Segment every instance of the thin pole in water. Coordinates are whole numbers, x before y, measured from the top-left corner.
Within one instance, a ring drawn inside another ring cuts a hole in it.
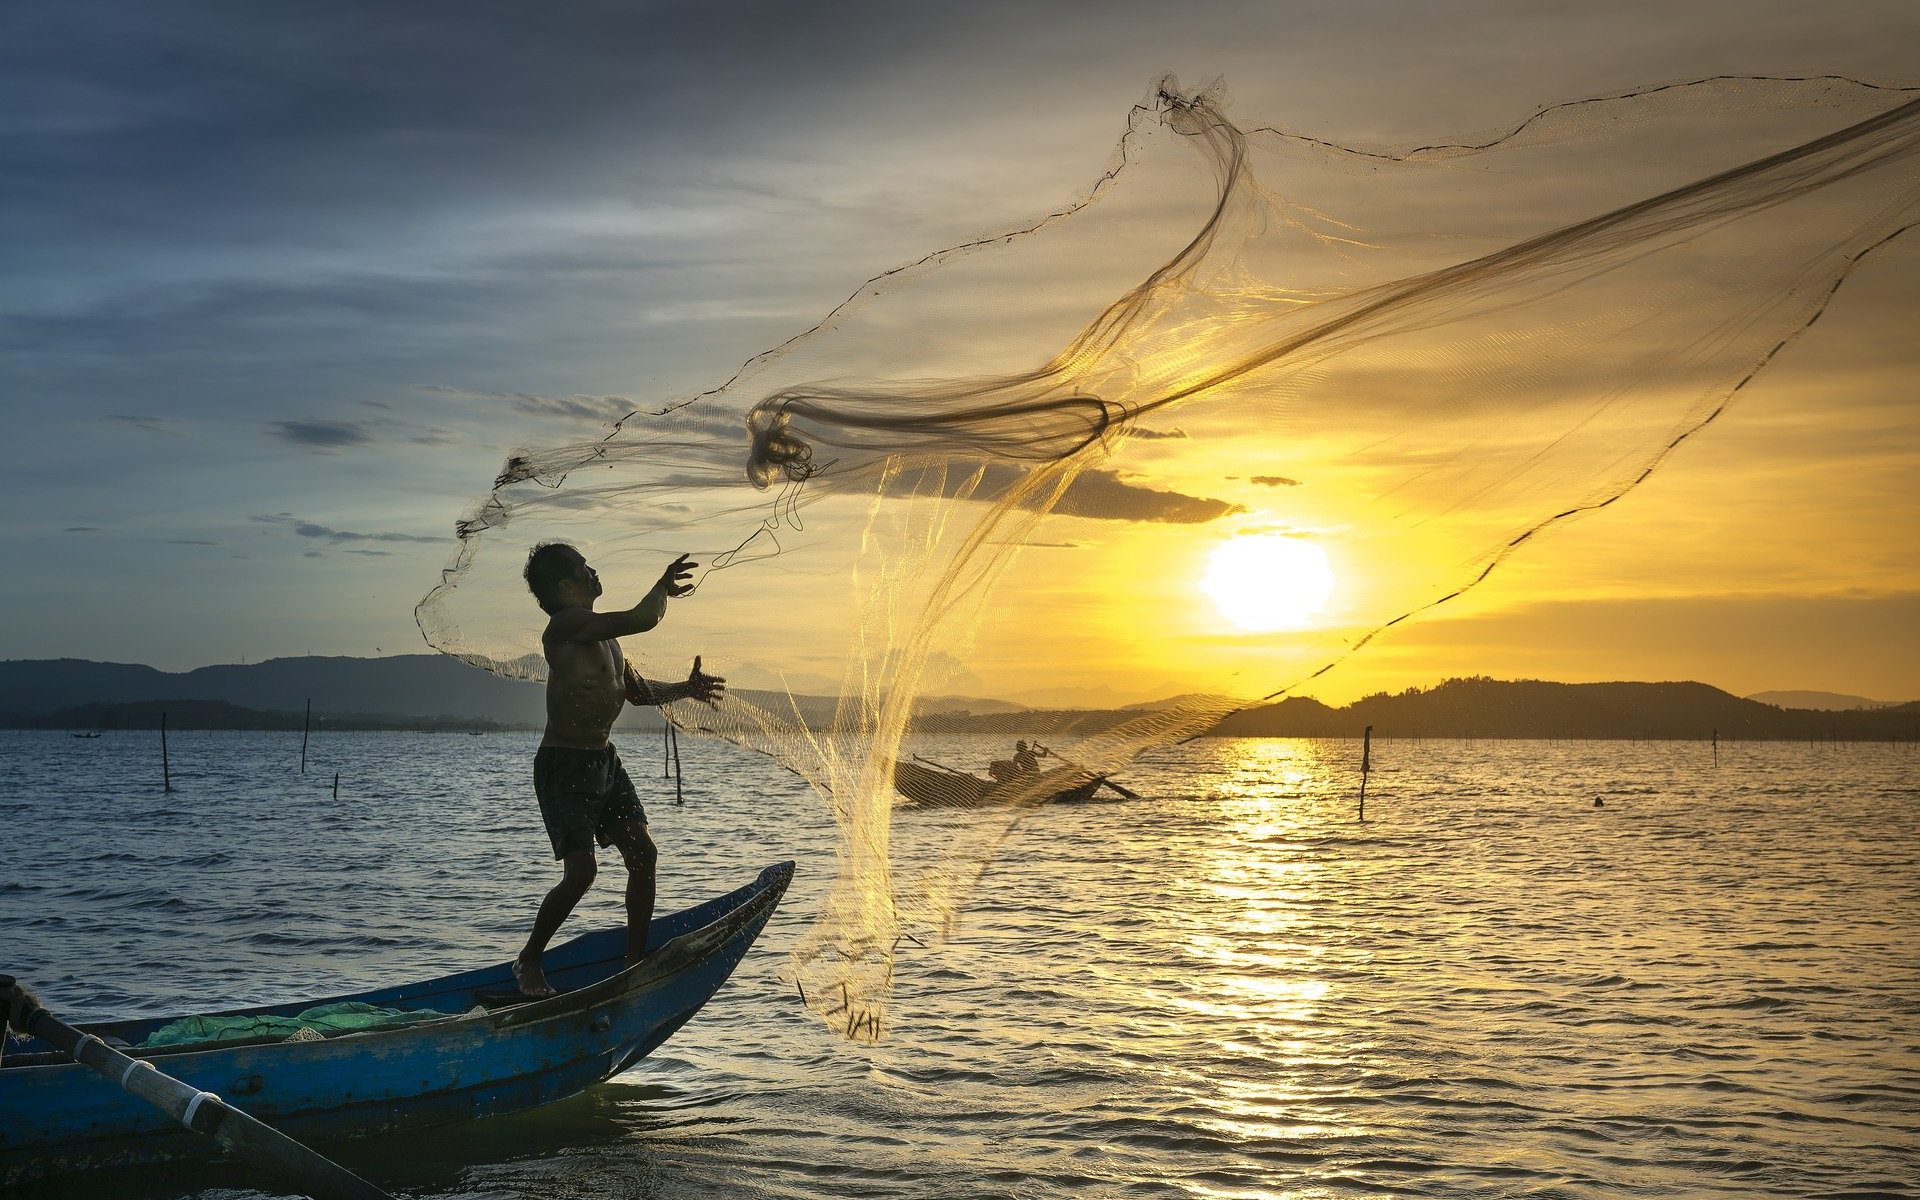
[[[1717,767],[1718,756],[1717,751],[1717,728],[1712,731],[1712,741],[1713,763]]]
[[[338,798],[339,777],[339,773],[335,772],[333,778],[332,793],[332,797],[336,802]]]
[[[163,711],[161,715],[161,723],[160,727],[163,765],[163,789],[165,793],[171,793],[170,772],[170,767],[167,742],[167,714]]]
[[[1365,802],[1366,788],[1370,766],[1370,745],[1373,726],[1367,725],[1363,733],[1363,746],[1362,779],[1359,797],[1359,821],[1365,822]]]
[[[684,804],[681,768],[677,742],[677,730],[669,718],[667,725],[672,752],[673,771],[676,788],[676,806]]]
[[[311,715],[311,701],[309,697],[306,702],[305,718],[303,722],[303,734],[301,756],[301,774],[305,774],[307,770],[307,754]]]

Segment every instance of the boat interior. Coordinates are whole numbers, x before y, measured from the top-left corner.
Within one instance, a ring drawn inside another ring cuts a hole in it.
[[[507,960],[433,979],[339,995],[314,997],[208,1013],[169,1015],[76,1024],[74,1028],[97,1036],[122,1051],[150,1057],[259,1043],[278,1042],[284,1038],[250,1038],[134,1050],[159,1028],[190,1015],[225,1017],[258,1015],[290,1017],[322,1004],[358,1002],[385,1008],[435,1011],[458,1017],[479,1006],[494,1010],[534,1000],[518,995]],[[618,927],[589,932],[548,948],[542,965],[549,982],[563,994],[607,979],[624,968],[626,930]],[[743,888],[674,913],[656,916],[649,931],[648,950],[652,953],[671,940],[707,926],[743,904],[768,885],[769,875],[782,869],[774,866]],[[0,1070],[71,1062],[67,1055],[39,1039],[15,1040],[0,1062]]]

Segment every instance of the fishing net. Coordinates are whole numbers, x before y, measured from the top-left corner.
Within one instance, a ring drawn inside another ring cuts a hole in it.
[[[152,1032],[141,1044],[143,1048],[219,1043],[242,1039],[319,1040],[335,1034],[402,1027],[447,1019],[448,1014],[430,1010],[401,1010],[348,1001],[331,1003],[309,1008],[293,1016],[250,1014],[227,1016],[192,1016],[173,1021]]]
[[[1250,704],[1283,695],[1401,621],[1472,588],[1530,539],[1608,507],[1711,422],[1824,308],[1856,264],[1915,220],[1920,92],[1839,79],[1741,79],[1679,83],[1548,107],[1502,131],[1407,147],[1345,146],[1278,127],[1236,127],[1218,91],[1184,92],[1168,79],[1132,111],[1108,169],[1082,197],[1027,225],[981,237],[874,278],[823,320],[704,394],[642,402],[604,438],[518,453],[459,526],[459,553],[417,613],[429,643],[492,671],[537,678],[539,617],[518,576],[529,545],[554,538],[580,545],[624,607],[682,550],[704,563],[697,593],[627,649],[655,677],[672,677],[698,652],[734,686],[718,710],[676,705],[675,723],[768,753],[812,782],[840,826],[837,883],[791,966],[811,1004],[850,1037],[880,1037],[897,954],[938,943],[1021,811]],[[978,795],[962,821],[896,823],[896,763],[917,764],[960,733],[980,736],[969,773],[1037,734],[1056,755]]]

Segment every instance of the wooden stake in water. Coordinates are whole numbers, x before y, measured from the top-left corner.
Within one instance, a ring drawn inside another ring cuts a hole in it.
[[[1359,797],[1359,820],[1364,823],[1365,817],[1365,796],[1368,777],[1370,770],[1370,746],[1372,726],[1368,724],[1363,733],[1363,746],[1362,779]]]
[[[301,757],[301,774],[305,774],[307,770],[307,754],[311,715],[311,699],[307,698],[305,717],[303,724],[303,733]]]
[[[672,752],[672,760],[674,777],[676,788],[676,807],[684,804],[680,759],[677,742],[677,729],[669,719],[667,726]]]
[[[1712,731],[1712,743],[1713,763],[1717,768],[1717,728]]]
[[[167,714],[162,711],[160,729],[161,735],[163,766],[163,790],[167,793],[171,793],[170,770],[167,742]]]
[[[333,778],[332,793],[332,797],[336,802],[338,798],[339,777],[339,773],[336,772]]]

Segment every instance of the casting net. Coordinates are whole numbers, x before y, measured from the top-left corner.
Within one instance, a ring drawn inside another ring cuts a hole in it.
[[[519,453],[459,524],[459,553],[417,614],[430,644],[497,673],[538,677],[540,620],[519,575],[529,545],[558,538],[582,547],[615,603],[637,600],[678,552],[705,563],[697,592],[627,651],[654,678],[681,676],[695,653],[733,684],[719,709],[674,705],[674,723],[768,753],[812,783],[840,826],[836,885],[790,964],[811,1005],[849,1037],[880,1037],[897,955],[937,945],[1021,812],[1314,677],[1394,624],[1472,588],[1529,539],[1613,504],[1709,423],[1823,310],[1858,261],[1903,231],[1920,205],[1920,91],[1842,79],[1718,78],[1550,106],[1504,130],[1410,147],[1343,146],[1279,127],[1236,127],[1217,92],[1186,93],[1168,79],[1133,109],[1108,169],[1082,197],[1030,223],[939,252],[873,279],[825,319],[700,396],[644,400],[604,438]],[[896,805],[975,806],[906,855]],[[918,761],[960,735],[983,735],[969,781]],[[1036,734],[1058,755],[1025,772],[980,768]]]

